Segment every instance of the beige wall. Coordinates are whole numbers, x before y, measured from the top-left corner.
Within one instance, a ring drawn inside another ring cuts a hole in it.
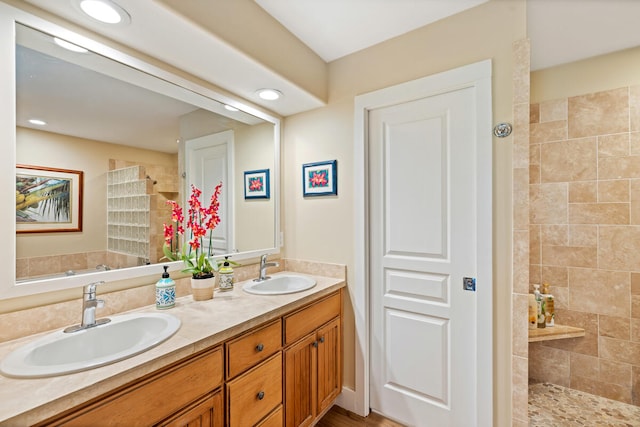
[[[531,105],[531,196],[531,232],[530,283],[549,283],[556,300],[556,322],[585,328],[585,338],[530,344],[529,377],[537,381],[547,381],[640,406],[640,201],[640,65],[637,48],[563,66],[531,74],[537,99],[545,100]],[[552,99],[554,90],[562,96]]]
[[[274,205],[275,196],[273,191],[274,183],[274,171],[273,126],[270,122],[258,125],[243,127],[235,132],[235,172],[234,181],[236,186],[235,191],[235,233],[236,249],[243,251],[274,247],[275,210]],[[270,199],[244,199],[244,171],[268,169],[270,173]]]
[[[353,144],[354,96],[367,92],[489,58],[493,60],[493,116],[495,121],[512,121],[512,71],[513,65],[512,42],[525,38],[525,7],[523,2],[492,1],[481,6],[333,62],[329,66],[329,104],[324,108],[286,118],[284,130],[283,185],[284,199],[284,231],[286,256],[295,259],[309,259],[347,264],[348,279],[352,284],[355,252],[353,228],[354,220],[353,189]],[[494,299],[495,306],[494,347],[496,425],[510,425],[511,335],[511,147],[508,141],[496,140],[494,144]],[[299,169],[304,162],[338,159],[338,182],[339,192],[338,197],[303,199]],[[345,386],[354,388],[354,323],[351,302],[347,297],[345,311]]]

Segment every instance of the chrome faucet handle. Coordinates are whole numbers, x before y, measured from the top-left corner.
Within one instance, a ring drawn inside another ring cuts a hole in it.
[[[97,290],[97,286],[106,283],[103,281],[99,281],[97,282],[93,282],[83,287],[83,294],[89,296],[84,299],[88,300],[91,300],[96,299]]]

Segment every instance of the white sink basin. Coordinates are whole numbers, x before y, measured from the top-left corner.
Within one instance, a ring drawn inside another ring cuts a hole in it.
[[[252,294],[273,295],[293,293],[307,290],[315,286],[316,284],[315,280],[307,276],[291,275],[284,274],[275,276],[261,282],[249,281],[243,287],[244,291]]]
[[[60,331],[49,334],[22,346],[10,353],[0,364],[0,370],[5,376],[22,378],[33,377],[47,377],[92,369],[130,357],[145,351],[171,337],[179,328],[181,323],[179,319],[171,315],[162,313],[134,313],[114,316],[110,322],[99,326],[70,333]]]

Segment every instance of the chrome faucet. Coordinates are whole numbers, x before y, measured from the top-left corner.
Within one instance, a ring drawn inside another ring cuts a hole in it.
[[[104,284],[104,281],[101,281],[88,284],[83,287],[83,297],[82,320],[81,324],[72,326],[65,329],[64,332],[67,333],[74,332],[90,328],[110,322],[110,319],[106,318],[96,320],[95,309],[104,307],[104,300],[97,299],[97,285]]]
[[[267,267],[275,267],[279,266],[279,262],[272,262],[266,263],[268,254],[263,254],[260,260],[260,264],[259,277],[253,280],[256,282],[260,282],[266,280],[270,278],[270,276],[266,276],[266,271]]]

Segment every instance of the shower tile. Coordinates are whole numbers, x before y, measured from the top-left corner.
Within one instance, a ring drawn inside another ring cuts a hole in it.
[[[552,294],[554,295],[555,302],[554,306],[556,310],[568,309],[569,291],[568,286],[557,286],[553,288]]]
[[[600,373],[599,365],[599,361],[598,357],[585,355],[576,353],[570,353],[570,368],[571,378],[579,376],[584,377],[598,378]]]
[[[570,388],[586,392],[592,394],[596,394],[603,397],[625,403],[631,403],[631,391],[630,387],[627,387],[595,380],[595,379],[588,377],[572,377]]]
[[[579,225],[573,224],[569,226],[569,245],[576,246],[584,246],[597,247],[598,225]]]
[[[542,267],[542,283],[548,283],[550,286],[550,292],[555,295],[556,290],[560,287],[568,287],[568,267],[546,266],[546,265]]]
[[[640,318],[632,318],[631,320],[630,318],[631,330],[631,341],[634,342],[640,342]]]
[[[528,324],[526,320],[528,311],[528,295],[524,294],[513,294],[512,299],[513,311],[520,315],[514,315],[512,321],[512,336],[513,340],[512,344],[513,354],[524,358],[528,357]],[[526,379],[526,374],[524,376]]]
[[[546,381],[568,386],[570,382],[570,367],[569,352],[559,349],[548,347],[540,343],[530,344],[529,351],[528,375],[530,380],[539,381]]]
[[[631,294],[634,295],[640,295],[640,273],[631,273]]]
[[[543,265],[550,265],[574,267],[591,267],[595,268],[597,265],[597,252],[596,248],[590,247],[566,246],[562,246],[542,245],[542,261]]]
[[[527,386],[528,380],[527,376],[528,370],[528,361],[526,357],[513,356],[512,359],[512,398],[513,418],[523,419],[527,419],[528,405],[528,397]]]
[[[640,317],[640,295],[632,295],[631,298],[631,317],[636,319]]]
[[[571,268],[569,272],[569,307],[574,310],[613,316],[629,316],[630,294],[630,282],[629,273],[594,269]]]
[[[629,210],[630,206],[628,203],[589,203],[577,204],[571,203],[568,210],[569,216],[569,223],[574,224],[630,224],[630,214]]]
[[[569,183],[569,192],[568,197],[569,203],[589,203],[597,201],[597,181],[587,181],[585,182],[573,182]]]
[[[640,265],[640,251],[637,250],[637,245],[640,240],[640,226],[608,226],[600,225],[598,235],[598,243],[599,247],[598,254],[598,264],[600,268],[609,270],[630,271],[637,270]]]
[[[583,138],[563,141],[541,144],[541,180],[543,183],[548,182],[563,182],[593,180],[597,178],[597,147],[596,138]]]
[[[615,157],[601,158],[598,163],[598,175],[600,179],[612,179],[635,178],[640,178],[640,156],[630,156],[626,157]]]
[[[546,101],[540,103],[540,123],[563,120],[568,120],[568,100],[565,98],[561,99]]]
[[[627,88],[623,88],[606,91],[568,98],[568,132],[569,138],[578,138],[590,136],[613,134],[625,132],[629,132],[629,93]]]
[[[632,386],[632,365],[624,363],[620,363],[606,360],[600,360],[600,380],[608,383],[615,384],[629,388]]]
[[[630,140],[629,149],[630,155],[635,156],[640,155],[640,132],[635,132],[630,134]]]
[[[599,335],[605,337],[629,340],[631,331],[630,318],[628,317],[621,317],[604,315],[600,315],[599,320]]]
[[[562,120],[558,121],[543,123],[534,123],[530,124],[530,143],[538,143],[567,140],[567,120]]]
[[[530,107],[530,119],[529,123],[531,124],[540,122],[540,104],[531,104]]]
[[[530,222],[534,224],[563,224],[567,223],[567,196],[568,188],[566,183],[553,183],[551,184],[544,184],[531,186],[530,191]]]
[[[630,220],[631,224],[640,224],[640,180],[634,179],[630,181],[630,200],[631,204],[630,209]]]
[[[600,358],[632,364],[637,364],[640,359],[640,343],[604,337],[599,337]]]
[[[540,264],[541,260],[541,236],[540,225],[530,225],[529,230],[529,264]]]
[[[630,193],[629,186],[629,180],[604,180],[598,182],[598,200],[600,203],[607,202],[629,202]]]
[[[630,124],[632,132],[640,131],[640,86],[633,86],[629,88],[629,96],[630,116],[631,122]]]
[[[529,250],[528,239],[529,231],[514,231],[513,254],[513,292],[524,294],[528,293],[529,281]]]
[[[529,279],[530,285],[536,284],[540,284],[542,280],[541,270],[541,266],[540,265],[532,264],[530,266]],[[528,293],[533,293],[533,286],[530,286],[530,292]]]
[[[621,133],[623,134],[607,135],[602,135],[597,137],[598,145],[598,157],[613,157],[628,156],[630,147],[629,144],[629,133]]]
[[[568,225],[545,225],[541,225],[541,241],[542,245],[554,245],[558,246],[562,245],[564,246],[568,245],[569,239],[569,229]]]

